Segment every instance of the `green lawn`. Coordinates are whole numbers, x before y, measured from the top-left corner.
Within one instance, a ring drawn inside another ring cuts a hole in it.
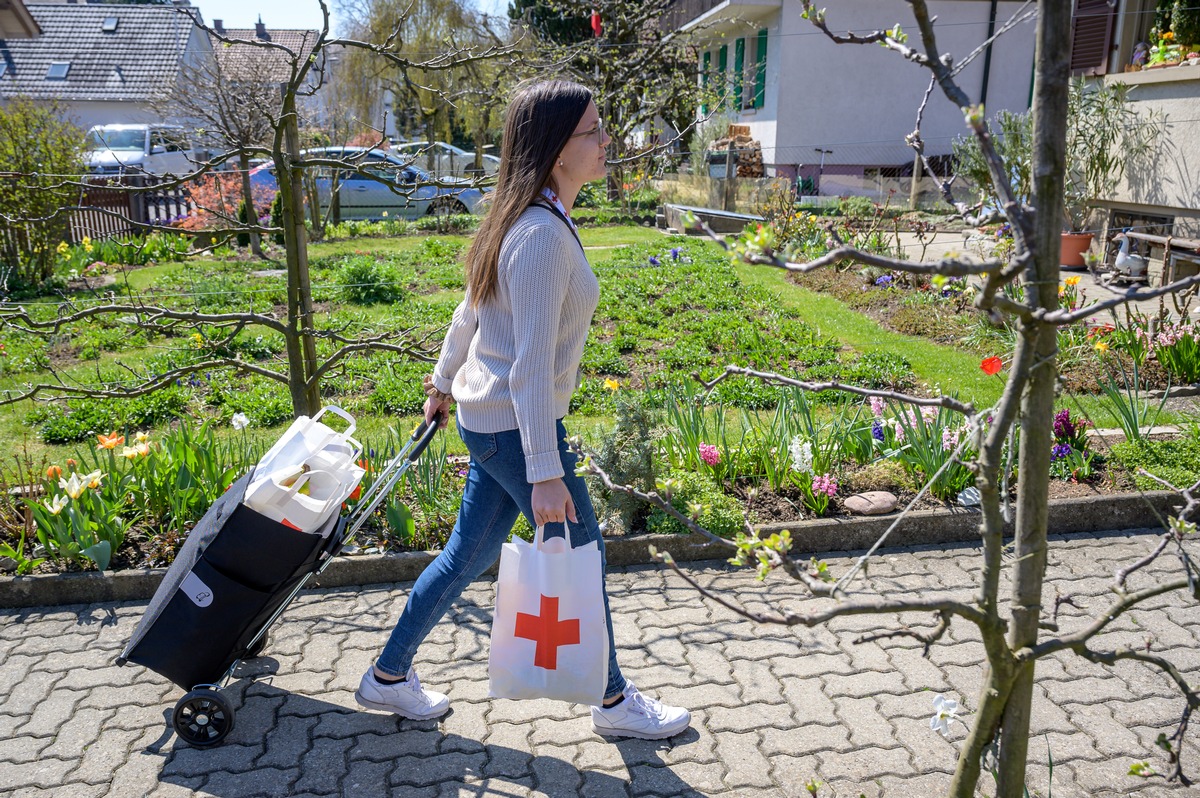
[[[802,374],[807,379],[839,379],[850,382],[895,380],[960,396],[983,408],[997,399],[1003,387],[999,379],[982,374],[977,355],[889,331],[835,298],[799,287],[771,267],[739,264],[730,268],[715,243],[695,238],[670,238],[649,227],[584,228],[580,235],[604,289],[584,359],[585,380],[572,411],[573,430],[598,440],[611,422],[612,394],[602,386],[607,377],[618,379],[623,388],[657,388],[698,370],[711,376],[728,362]],[[413,325],[428,329],[445,323],[461,296],[462,274],[458,259],[470,236],[421,235],[396,238],[366,238],[311,245],[310,255],[323,325],[349,324],[352,332]],[[218,296],[205,311],[227,309],[252,300],[260,311],[282,301],[282,277],[249,277],[249,272],[280,264],[203,258],[183,263],[162,263],[128,272],[113,290],[146,293],[150,301],[184,302],[176,296],[201,287]],[[419,376],[431,366],[362,356],[328,384],[330,403],[342,404],[358,416],[364,441],[382,441],[391,425],[406,433],[417,423]],[[87,384],[122,373],[123,368],[189,355],[188,339],[154,336],[137,338],[117,321],[88,324],[44,348],[64,376]],[[188,411],[225,419],[249,402],[286,402],[286,390],[256,378],[240,382],[215,380],[194,390],[180,388]],[[38,436],[45,412],[30,402],[0,408],[0,445],[39,458],[63,459],[92,441],[47,445]],[[354,303],[338,292],[350,262],[377,264],[406,288],[402,302]],[[754,415],[772,404],[769,391],[758,383],[730,381],[721,386],[721,399]],[[15,370],[11,364],[29,342],[6,330],[0,336],[13,356],[0,376],[0,389],[14,390],[46,375]],[[275,438],[286,418],[275,412],[270,423],[256,424],[247,434],[264,442]],[[1099,400],[1085,396],[1084,408],[1101,426],[1113,423]],[[685,258],[677,265],[667,257],[671,247],[684,247]],[[462,450],[453,434],[451,451]],[[226,288],[235,299],[219,297]],[[236,299],[250,289],[250,299]]]

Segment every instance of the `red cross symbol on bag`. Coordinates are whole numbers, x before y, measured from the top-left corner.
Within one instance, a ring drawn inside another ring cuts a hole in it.
[[[534,665],[546,669],[555,670],[557,666],[557,652],[559,646],[580,644],[580,624],[579,619],[558,620],[559,598],[540,595],[540,616],[517,612],[514,637],[534,640],[536,644]]]

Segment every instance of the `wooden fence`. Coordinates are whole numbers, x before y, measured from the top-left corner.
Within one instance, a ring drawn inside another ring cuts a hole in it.
[[[69,243],[77,243],[84,238],[101,239],[145,231],[143,225],[164,225],[189,213],[194,207],[186,188],[157,188],[154,177],[137,175],[115,178],[95,178],[81,193],[78,205],[80,209],[69,214],[67,234]],[[143,189],[130,192],[131,188]]]

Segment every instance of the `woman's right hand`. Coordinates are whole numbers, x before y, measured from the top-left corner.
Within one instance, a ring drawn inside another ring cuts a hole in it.
[[[424,417],[427,424],[432,423],[435,416],[441,414],[439,428],[444,429],[448,424],[451,399],[447,398],[439,400],[432,397],[428,397],[424,405]]]

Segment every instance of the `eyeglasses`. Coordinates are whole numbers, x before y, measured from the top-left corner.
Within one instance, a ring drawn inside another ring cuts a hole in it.
[[[603,125],[602,121],[597,121],[596,126],[588,130],[571,134],[570,138],[591,136],[595,136],[598,144],[603,139]]]

